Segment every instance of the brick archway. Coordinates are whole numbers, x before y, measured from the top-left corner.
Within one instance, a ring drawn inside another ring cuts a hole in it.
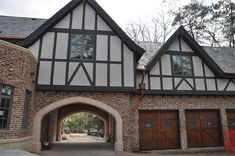
[[[33,129],[33,137],[32,148],[33,152],[40,152],[41,148],[40,138],[41,130],[41,126],[42,118],[48,113],[60,107],[72,104],[80,103],[88,105],[94,106],[103,110],[110,114],[115,118],[116,124],[116,132],[115,151],[118,152],[122,152],[123,150],[123,134],[122,119],[120,115],[116,110],[102,102],[90,98],[82,97],[70,97],[72,98],[67,98],[56,102],[49,105],[43,108],[35,115]]]

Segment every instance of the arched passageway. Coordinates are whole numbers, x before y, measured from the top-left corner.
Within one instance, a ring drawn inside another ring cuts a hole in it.
[[[32,148],[34,152],[39,152],[41,149],[41,141],[40,143],[41,135],[41,129],[42,121],[43,117],[49,113],[59,109],[60,108],[73,104],[74,106],[76,105],[91,106],[97,108],[97,110],[101,110],[106,113],[112,115],[115,121],[115,143],[114,141],[115,151],[119,152],[122,151],[123,151],[123,139],[122,124],[122,120],[120,114],[115,110],[111,107],[99,101],[93,99],[82,97],[71,97],[73,98],[69,98],[58,101],[47,106],[41,109],[36,115],[34,119],[33,134],[33,139]],[[96,113],[98,114],[101,112],[97,111]],[[58,115],[57,118],[58,120]]]
[[[113,143],[114,137],[113,126],[111,122],[110,124],[111,119],[113,119],[112,115],[111,115],[103,110],[93,106],[81,104],[70,104],[72,105],[67,105],[57,109],[58,117],[57,124],[56,141],[60,141],[62,140],[61,136],[62,132],[61,132],[63,125],[62,127],[63,119],[73,114],[84,112],[89,113],[94,115],[103,121],[104,125],[103,129],[104,131],[104,140],[107,140],[110,136],[110,143]],[[55,137],[53,137],[54,140],[52,141],[55,141]]]

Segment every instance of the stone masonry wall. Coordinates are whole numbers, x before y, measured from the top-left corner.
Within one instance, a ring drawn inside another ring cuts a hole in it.
[[[33,115],[32,111],[33,109],[34,87],[34,80],[37,63],[36,59],[30,53],[27,49],[17,46],[0,40],[0,84],[10,85],[13,86],[13,95],[12,106],[10,114],[10,124],[9,129],[3,130],[0,131],[0,139],[12,139],[25,137],[32,136],[32,131]],[[22,119],[23,115],[24,105],[25,91],[28,90],[32,92],[32,98],[29,112],[29,116],[30,122],[29,129],[23,130],[22,127]]]

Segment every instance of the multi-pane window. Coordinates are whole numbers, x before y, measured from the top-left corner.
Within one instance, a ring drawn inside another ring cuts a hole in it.
[[[31,98],[31,92],[27,90],[26,90],[24,102],[24,110],[23,114],[22,127],[23,129],[27,129],[29,125],[29,110]]]
[[[0,129],[7,129],[8,127],[8,123],[10,119],[10,117],[9,119],[10,115],[11,103],[12,90],[12,87],[3,85],[0,85]]]
[[[191,58],[190,56],[186,56],[176,55],[177,56],[173,56],[173,71],[175,76],[191,76],[192,74],[192,63]]]
[[[75,34],[74,34],[71,34],[70,52],[70,59],[93,59],[94,51],[94,35]]]

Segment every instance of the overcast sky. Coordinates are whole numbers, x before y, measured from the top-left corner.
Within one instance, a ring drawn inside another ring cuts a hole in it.
[[[152,18],[156,14],[157,14],[161,7],[163,0],[96,0],[116,22],[123,28],[124,28],[127,23],[132,20],[133,21],[141,19],[145,19]],[[17,16],[26,17],[45,18],[49,18],[70,1],[71,0],[0,0],[0,15],[4,15]],[[191,0],[165,0],[169,6],[169,8],[176,8],[185,4]],[[212,2],[216,0],[206,0],[209,2]]]

